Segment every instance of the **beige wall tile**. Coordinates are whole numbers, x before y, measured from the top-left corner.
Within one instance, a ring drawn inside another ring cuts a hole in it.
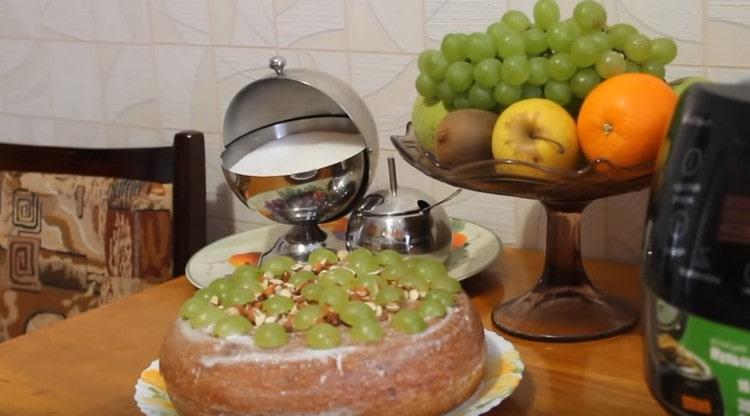
[[[107,142],[114,143],[118,147],[147,147],[168,146],[173,144],[173,139],[164,137],[158,129],[139,127],[112,125],[106,125],[105,135]]]
[[[154,41],[159,43],[182,44],[193,44],[202,45],[211,43],[209,24],[208,0],[149,0],[149,10]]]
[[[717,82],[731,83],[736,82],[746,82],[750,81],[750,68],[728,68],[706,67],[706,76],[711,80]]]
[[[48,42],[46,46],[49,65],[50,77],[54,115],[59,118],[80,121],[104,121],[104,115],[101,84],[101,76],[96,46],[90,43],[52,42]]]
[[[515,240],[516,246],[527,249],[534,249],[543,250],[546,233],[546,213],[541,203],[535,200],[519,198],[514,198],[515,210]]]
[[[54,145],[56,139],[54,121],[47,119],[12,115],[0,114],[0,125],[3,131],[0,137],[0,142],[11,143],[25,144],[48,145]]]
[[[209,3],[211,15],[211,33],[214,45],[235,45],[261,47],[274,47],[276,43],[276,36],[275,19],[272,0],[213,0]]]
[[[750,66],[750,57],[747,53],[747,41],[750,37],[750,2],[742,1],[712,0],[706,0],[707,27],[706,36],[706,65],[735,66]],[[739,43],[730,39],[743,40]]]
[[[147,0],[96,0],[92,3],[97,35],[97,40],[113,42],[146,43],[151,41],[151,32],[149,12]]]
[[[701,76],[705,75],[704,66],[694,66],[672,65],[668,65],[666,68],[666,80],[673,81],[684,77],[693,76]]]
[[[413,84],[418,72],[416,64],[416,56],[396,54],[380,54],[352,53],[350,58],[351,84],[355,91],[362,96],[373,115],[378,129],[381,148],[393,148],[389,138],[394,134],[403,134],[406,124],[410,117],[411,111],[416,95]]]
[[[302,50],[294,49],[287,49],[281,54],[287,59],[287,68],[303,68],[312,69],[327,73],[351,85],[350,81],[349,66],[349,58],[347,52]]]
[[[213,134],[204,134],[205,148],[206,182],[206,188],[207,192],[212,194],[227,193],[229,189],[224,178],[221,163],[220,156],[224,148],[223,139],[221,135]]]
[[[168,136],[163,135],[158,129],[99,123],[95,124],[82,122],[62,120],[55,120],[51,122],[54,127],[55,145],[63,146],[96,148],[103,147],[144,147],[167,146],[172,145],[172,135]]]
[[[607,209],[608,205],[608,198],[593,201],[586,207],[581,216],[581,253],[584,258],[607,258],[608,244],[607,240],[608,236],[607,219],[609,214]],[[618,215],[629,215],[626,213],[618,213]]]
[[[349,49],[359,51],[400,52],[420,53],[424,46],[424,34],[423,21],[421,17],[424,3],[420,0],[347,0],[347,21],[349,32]]]
[[[149,17],[146,0],[10,0],[0,3],[0,34],[9,36],[38,38],[142,43],[150,41]]]
[[[213,50],[205,47],[181,46],[155,46],[157,78],[160,102],[160,111],[163,126],[178,129],[192,128],[206,132],[219,132],[219,117],[213,54]]]
[[[52,102],[52,86],[49,73],[49,57],[44,43],[39,41],[0,39],[0,91],[0,109],[10,113],[33,116],[54,116]]]
[[[44,31],[62,39],[89,40],[96,40],[97,34],[92,2],[87,0],[50,0],[39,5],[43,6],[39,10],[41,23]]]
[[[25,1],[0,1],[0,36],[6,37],[25,38],[39,38],[42,31],[40,17],[41,4],[43,0],[29,0]]]
[[[105,114],[105,120],[108,122],[155,127],[161,126],[153,46],[147,46],[102,44],[98,46],[99,58],[102,77],[102,89]]]
[[[345,2],[341,0],[298,0],[294,1],[282,0],[275,0],[274,4],[276,16],[277,40],[280,47],[345,50],[347,45],[346,26],[346,15]]]
[[[451,217],[464,219],[481,225],[489,229],[497,235],[504,244],[516,245],[515,220],[516,212],[514,198],[506,196],[482,193],[464,190],[457,198],[446,203],[446,210]],[[435,198],[443,198],[450,194],[446,192],[436,193]],[[434,184],[439,183],[434,180]]]
[[[643,33],[651,37],[664,36],[672,38],[677,42],[679,52],[674,64],[684,64],[703,65],[703,48],[702,44],[704,33],[702,0],[682,0],[662,1],[640,0],[615,0],[613,18],[619,21],[631,23]]]
[[[107,141],[106,128],[103,124],[96,124],[72,121],[64,120],[55,120],[55,125],[56,145],[62,146],[83,147],[91,148],[102,147],[117,147],[119,143]]]
[[[602,257],[620,261],[633,263],[640,261],[643,234],[646,218],[646,209],[649,195],[647,189],[639,192],[616,196],[606,200],[606,218],[607,222],[606,231],[607,252]]]
[[[453,32],[461,32],[465,33],[482,32],[492,23],[498,20],[508,8],[507,1],[489,0],[485,1],[479,0],[424,0],[426,47],[438,47],[440,41],[445,34]]]

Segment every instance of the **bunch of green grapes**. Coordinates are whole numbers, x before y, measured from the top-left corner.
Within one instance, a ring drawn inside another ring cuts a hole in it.
[[[583,0],[576,5],[572,18],[560,21],[560,10],[555,0],[537,0],[533,11],[534,23],[522,11],[510,10],[483,32],[447,34],[442,40],[440,49],[427,49],[419,55],[418,65],[420,73],[416,81],[416,88],[419,94],[429,101],[441,100],[448,109],[473,108],[499,112],[505,107],[524,98],[543,97],[565,106],[575,114],[583,98],[604,79],[626,72],[645,72],[663,78],[665,74],[665,66],[677,56],[677,46],[673,40],[663,37],[650,39],[625,22],[607,26],[607,14],[603,6],[595,0]]]

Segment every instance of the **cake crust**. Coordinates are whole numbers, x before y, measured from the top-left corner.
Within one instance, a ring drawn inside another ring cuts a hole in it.
[[[166,337],[160,356],[160,367],[170,398],[180,415],[369,415],[440,415],[458,406],[473,394],[482,379],[486,351],[481,321],[466,295],[461,293],[456,296],[456,304],[445,317],[436,319],[425,332],[411,335],[396,331],[386,325],[386,335],[380,342],[364,345],[353,342],[344,331],[342,346],[326,350],[311,349],[304,344],[303,333],[293,333],[288,344],[280,348],[265,350],[258,348],[247,335],[220,339],[200,330],[193,329],[182,319],[177,320]]]

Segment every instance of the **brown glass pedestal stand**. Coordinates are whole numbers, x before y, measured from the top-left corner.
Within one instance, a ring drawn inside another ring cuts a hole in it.
[[[580,254],[580,214],[589,202],[583,203],[559,205],[552,203],[544,203],[547,214],[547,236],[544,271],[533,288],[519,297],[496,306],[492,314],[492,320],[501,329],[511,334],[524,338],[555,341],[579,341],[606,337],[627,330],[636,323],[637,313],[622,301],[602,294],[592,284],[583,267]]]
[[[544,271],[534,287],[519,297],[497,305],[492,312],[492,321],[502,330],[516,336],[535,340],[564,342],[589,340],[610,336],[626,330],[637,322],[637,312],[621,300],[602,293],[595,288],[583,267],[580,252],[580,219],[582,211],[592,200],[647,188],[651,181],[650,175],[637,173],[649,171],[648,166],[626,171],[615,169],[606,161],[599,160],[576,172],[562,172],[514,160],[491,160],[472,163],[450,168],[444,167],[430,154],[420,147],[411,129],[408,125],[405,136],[392,136],[391,140],[403,158],[411,165],[432,178],[458,187],[484,192],[539,200],[546,209],[548,221]],[[518,175],[519,169],[525,169],[523,176]],[[616,178],[631,178],[625,181]]]

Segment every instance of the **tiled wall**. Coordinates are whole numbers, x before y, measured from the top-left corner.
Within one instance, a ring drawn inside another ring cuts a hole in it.
[[[417,72],[416,56],[423,48],[437,45],[442,35],[452,31],[470,32],[482,30],[512,7],[531,13],[534,0],[0,0],[0,140],[80,146],[136,146],[168,143],[176,129],[193,128],[207,132],[209,234],[212,239],[269,222],[241,206],[225,187],[217,161],[222,146],[221,123],[227,104],[239,88],[268,73],[267,58],[283,53],[291,67],[301,66],[326,71],[348,82],[366,101],[378,124],[383,158],[394,155],[388,136],[403,131],[415,94],[412,85]],[[681,48],[676,63],[667,69],[669,78],[702,73],[716,80],[735,80],[750,77],[750,1],[726,0],[603,0],[612,22],[627,21],[649,34],[674,37]],[[630,261],[637,260],[647,195],[640,193],[595,202],[584,214],[584,255]],[[539,248],[544,238],[544,214],[537,202],[465,191],[449,208],[452,215],[469,219],[494,230],[506,244]],[[437,197],[447,195],[451,188],[419,174],[399,160],[400,184],[430,190]],[[385,163],[381,163],[374,187],[385,187]],[[560,0],[563,16],[570,16],[575,0]]]

